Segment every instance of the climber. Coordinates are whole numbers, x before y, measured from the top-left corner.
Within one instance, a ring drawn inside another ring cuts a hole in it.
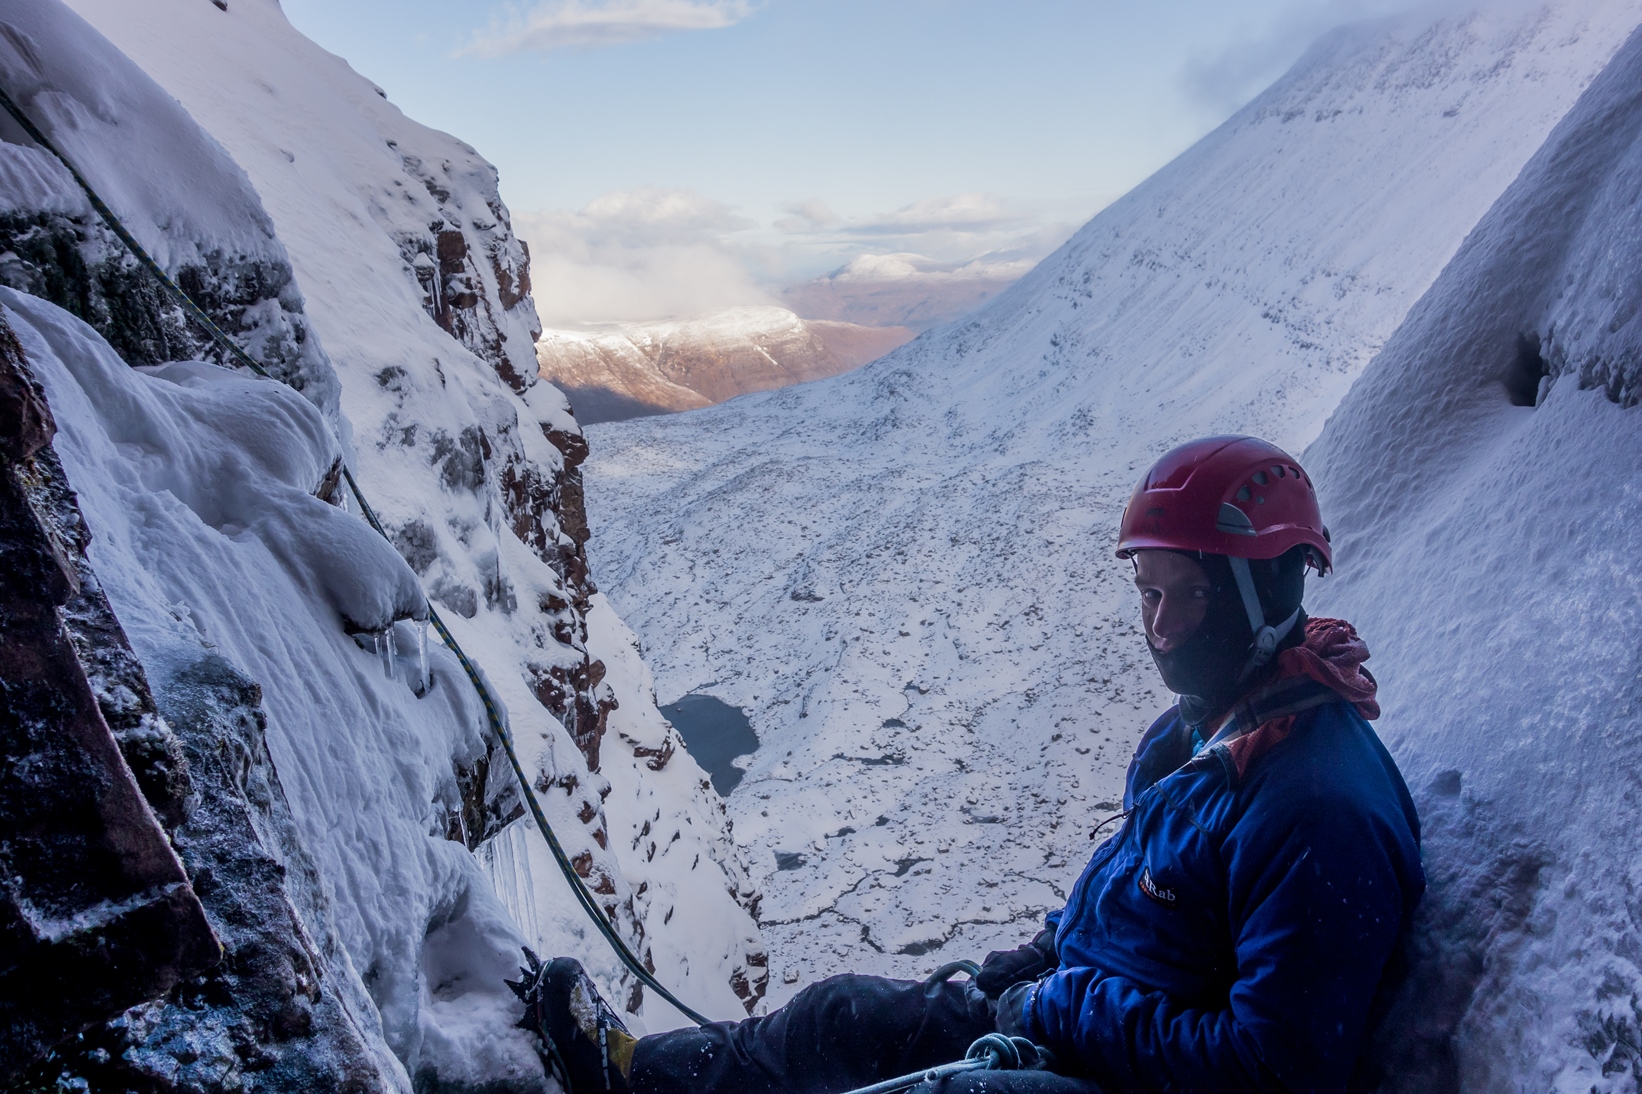
[[[1168,1090],[1343,1091],[1361,1050],[1381,977],[1423,887],[1416,815],[1403,779],[1366,721],[1379,714],[1365,646],[1345,621],[1307,617],[1301,605],[1307,568],[1327,573],[1333,557],[1310,479],[1291,456],[1255,438],[1215,436],[1164,454],[1137,486],[1121,521],[1116,555],[1132,562],[1146,643],[1165,684],[1181,698],[1143,734],[1129,769],[1121,826],[1098,847],[1069,896],[1036,937],[1016,950],[990,953],[972,981],[923,983],[844,975],[812,985],[771,1015],[632,1039],[574,960],[562,958],[529,973],[525,1027],[536,1031],[571,1094],[630,1091],[839,1092],[961,1057],[971,1040],[996,1029],[1046,1047],[1053,1071],[978,1072],[928,1085],[930,1090],[1050,1094]]]

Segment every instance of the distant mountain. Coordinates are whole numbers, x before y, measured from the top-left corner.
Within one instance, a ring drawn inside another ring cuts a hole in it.
[[[903,327],[868,327],[845,322],[804,320],[789,310],[775,307],[739,307],[696,319],[626,325],[602,332],[544,331],[535,348],[542,376],[566,391],[579,421],[585,424],[705,407],[739,395],[837,375],[875,359],[910,340],[914,332]]]
[[[799,314],[831,320],[882,327],[899,326],[918,332],[961,318],[996,296],[1030,269],[1031,262],[991,262],[979,260],[960,265],[945,265],[915,254],[862,255],[835,271],[784,290],[782,297]]]

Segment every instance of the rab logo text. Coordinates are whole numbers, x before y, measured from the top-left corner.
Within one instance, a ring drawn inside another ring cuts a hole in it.
[[[1158,886],[1150,874],[1149,867],[1145,867],[1138,883],[1141,890],[1149,897],[1158,902],[1171,907],[1175,905],[1177,896],[1174,890]]]

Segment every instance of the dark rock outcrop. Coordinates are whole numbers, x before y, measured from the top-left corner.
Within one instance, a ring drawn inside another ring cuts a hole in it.
[[[78,916],[87,926],[31,958],[26,954],[0,982],[0,1012],[33,1059],[57,1047],[20,1080],[20,1089],[70,1089],[76,1080],[93,1090],[200,1092],[251,1088],[364,1092],[389,1089],[359,1027],[370,1002],[348,997],[344,981],[329,972],[341,958],[316,871],[301,841],[265,743],[260,687],[203,645],[196,661],[172,672],[155,694],[85,555],[90,537],[62,468],[49,447],[37,447],[30,458],[9,461],[0,498],[0,567],[5,571],[7,643],[0,645],[0,680],[28,668],[27,619],[15,603],[26,589],[55,601],[56,644],[39,678],[62,687],[20,691],[0,683],[10,713],[24,729],[4,745],[14,756],[21,742],[35,745],[31,769],[47,758],[30,732],[25,702],[45,702],[70,713],[93,739],[98,727],[108,745],[92,764],[50,761],[89,798],[98,786],[108,838],[64,843],[87,823],[64,825],[54,841],[74,853],[50,873],[16,860],[7,869],[28,879],[30,907],[46,907],[54,894],[63,906],[48,922],[69,922],[82,889],[156,876],[141,899],[111,895]],[[16,345],[0,325],[0,427],[20,423],[3,446],[8,457],[49,436],[49,413],[36,387],[20,388]],[[0,809],[10,824],[30,825],[22,807],[48,800],[38,779],[0,785]],[[60,1017],[38,1034],[11,1010],[40,1014],[40,993],[83,1016],[72,1022]],[[124,783],[111,771],[123,755]],[[28,521],[37,532],[31,552]]]
[[[35,1073],[42,1086],[84,1080],[90,1089],[172,1094],[251,1089],[374,1092],[390,1090],[360,1028],[370,1019],[368,1001],[352,999],[332,969],[342,957],[330,932],[318,875],[301,842],[265,743],[260,688],[221,657],[202,649],[202,658],[164,683],[164,715],[182,740],[193,779],[202,792],[172,836],[225,951],[223,963],[75,1039]]]
[[[15,209],[0,212],[0,283],[48,300],[93,326],[128,363],[142,366],[192,358],[227,363],[220,348],[194,324],[89,208],[77,213]],[[289,264],[260,257],[214,252],[201,263],[172,271],[174,279],[222,328],[237,338],[272,374],[301,392],[317,381],[326,366],[312,338]]]
[[[46,447],[54,428],[42,394],[31,378],[11,330],[0,318],[0,535],[0,750],[0,871],[6,880],[0,887],[0,1078],[32,1063],[63,1039],[169,990],[179,981],[219,962],[221,950],[179,859],[121,755],[58,611],[66,603],[87,595],[75,546],[64,541],[49,514],[40,512],[37,483],[62,478]]]

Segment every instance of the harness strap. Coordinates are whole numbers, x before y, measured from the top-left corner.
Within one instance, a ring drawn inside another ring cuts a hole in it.
[[[1274,719],[1295,714],[1339,700],[1340,696],[1330,688],[1308,677],[1292,675],[1257,690],[1235,705],[1230,715],[1207,743],[1201,755],[1254,731],[1261,725]]]

